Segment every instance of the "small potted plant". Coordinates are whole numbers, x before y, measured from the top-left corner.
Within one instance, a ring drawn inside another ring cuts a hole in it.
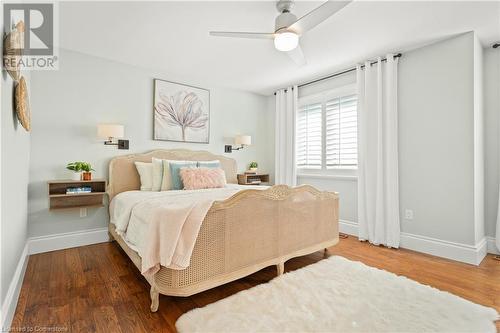
[[[72,162],[67,164],[67,169],[73,171],[73,180],[91,180],[92,176],[91,171],[95,171],[92,168],[91,164],[86,162]]]
[[[254,161],[250,163],[249,166],[249,171],[253,172],[257,172],[258,167],[258,163]]]
[[[85,161],[82,165],[82,171],[83,169],[82,176],[82,180],[86,180],[88,181],[92,180],[92,171],[96,171],[91,167],[91,164],[86,162]]]

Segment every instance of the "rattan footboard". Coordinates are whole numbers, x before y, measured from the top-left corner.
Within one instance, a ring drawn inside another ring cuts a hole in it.
[[[158,309],[158,294],[177,296],[189,296],[248,275],[268,266],[277,265],[279,274],[283,274],[283,264],[288,259],[318,251],[334,245],[338,242],[338,197],[337,193],[319,191],[308,185],[293,188],[283,185],[278,185],[265,190],[243,190],[226,200],[214,202],[203,222],[194,248],[189,268],[182,270],[174,270],[163,267],[153,276],[146,279],[151,284],[152,312]],[[141,257],[129,247],[115,231],[114,225],[110,223],[109,228],[111,234],[139,269],[141,268]]]

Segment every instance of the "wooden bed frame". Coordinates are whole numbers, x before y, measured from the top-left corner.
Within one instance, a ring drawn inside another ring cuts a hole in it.
[[[291,188],[285,185],[277,185],[264,190],[244,190],[223,201],[216,201],[209,210],[202,224],[192,255],[189,267],[183,270],[175,270],[163,267],[155,275],[145,278],[151,286],[151,312],[157,311],[159,303],[159,294],[174,296],[189,296],[244,277],[271,265],[277,265],[278,276],[284,273],[284,262],[292,258],[316,252],[337,244],[338,240],[338,193],[320,191],[308,185]],[[117,157],[110,162],[108,194],[111,201],[115,195],[125,191],[140,189],[140,180],[134,164],[135,161],[151,162],[152,157],[174,160],[193,160],[198,161],[219,160],[225,172],[228,183],[237,183],[237,171],[236,162],[232,159],[202,151],[178,150],[157,150],[142,154],[136,154]],[[141,259],[137,252],[131,249],[115,231],[115,226],[109,223],[109,232],[130,258],[140,271]]]

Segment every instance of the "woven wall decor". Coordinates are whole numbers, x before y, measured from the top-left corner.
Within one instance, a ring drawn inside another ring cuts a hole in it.
[[[22,46],[24,43],[24,22],[20,21],[12,31],[5,36],[3,43],[4,56],[4,60],[5,68],[8,73],[15,81],[19,80],[20,76],[20,68],[18,60],[22,55]]]
[[[15,88],[15,107],[18,119],[23,127],[29,132],[31,129],[31,115],[29,101],[28,91],[26,81],[22,75],[19,81]]]

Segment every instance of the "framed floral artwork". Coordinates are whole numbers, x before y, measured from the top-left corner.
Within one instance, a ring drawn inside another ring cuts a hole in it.
[[[159,79],[154,79],[154,111],[154,140],[200,143],[209,143],[210,111],[210,94],[209,90]]]

